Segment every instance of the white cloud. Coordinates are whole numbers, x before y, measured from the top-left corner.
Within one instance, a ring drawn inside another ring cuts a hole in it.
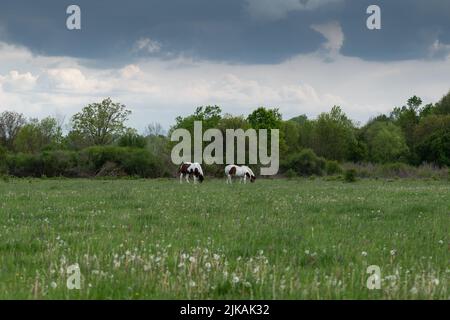
[[[142,75],[142,72],[138,65],[132,64],[126,66],[120,70],[120,73],[124,78],[129,79],[134,78],[140,75]]]
[[[3,76],[0,75],[0,85],[7,90],[12,91],[23,91],[32,90],[35,86],[37,81],[37,77],[28,72],[22,74],[15,70],[11,70],[7,75]]]
[[[67,92],[85,93],[102,91],[106,91],[111,88],[110,82],[98,78],[94,76],[88,77],[78,68],[52,68],[45,71],[39,79],[39,83],[42,87],[43,90],[51,90]]]
[[[311,28],[321,34],[327,41],[323,44],[323,48],[332,55],[335,55],[339,53],[344,43],[345,37],[341,27],[340,22],[335,21],[324,24],[317,24],[311,25]]]
[[[146,52],[144,53],[152,54],[160,52],[161,48],[161,43],[155,40],[149,39],[151,38],[142,38],[135,42],[134,49],[135,51]]]
[[[282,19],[286,17],[288,13],[295,11],[314,10],[322,6],[334,3],[342,2],[344,0],[246,0],[246,8],[251,17],[258,19],[273,20],[278,20]]]
[[[166,128],[172,124],[176,116],[190,114],[198,105],[217,104],[223,107],[224,112],[246,115],[257,106],[279,107],[285,119],[305,113],[311,117],[328,110],[335,104],[340,104],[350,117],[362,121],[381,112],[388,112],[392,107],[403,103],[414,94],[421,96],[426,103],[436,101],[450,89],[450,59],[440,60],[414,60],[395,62],[371,62],[356,58],[342,56],[338,51],[340,41],[333,42],[333,32],[328,41],[335,44],[326,47],[337,52],[332,61],[324,61],[321,52],[298,56],[278,64],[264,65],[242,65],[203,61],[195,61],[189,58],[179,57],[173,60],[152,58],[142,59],[124,67],[105,69],[86,67],[82,60],[66,57],[45,57],[32,54],[25,48],[0,43],[0,111],[7,109],[22,112],[27,116],[40,117],[57,114],[65,115],[67,119],[85,105],[109,96],[134,110],[130,125],[140,128],[153,121],[161,122]]]

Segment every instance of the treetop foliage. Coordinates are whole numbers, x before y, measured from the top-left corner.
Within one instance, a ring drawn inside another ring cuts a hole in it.
[[[54,117],[26,120],[24,115],[6,110],[0,114],[0,171],[23,175],[33,171],[35,175],[59,172],[69,175],[83,167],[90,173],[85,150],[95,150],[98,155],[108,155],[103,165],[125,172],[144,173],[148,176],[158,176],[158,169],[163,176],[171,166],[170,153],[172,143],[168,137],[173,129],[183,128],[193,133],[194,121],[202,121],[202,129],[217,128],[223,132],[229,129],[280,129],[280,160],[284,163],[282,169],[294,175],[340,172],[339,162],[377,163],[388,164],[397,162],[413,165],[428,163],[440,166],[450,166],[450,92],[434,104],[423,105],[422,98],[413,95],[402,107],[394,107],[391,113],[378,115],[360,127],[348,117],[340,106],[333,106],[329,112],[324,112],[314,119],[301,115],[285,121],[277,108],[260,107],[247,115],[223,114],[219,105],[198,106],[191,115],[176,117],[174,125],[167,134],[157,122],[149,123],[143,135],[125,124],[132,112],[124,105],[109,98],[97,103],[89,104],[71,118],[71,129],[64,135],[63,124]],[[142,168],[151,163],[153,170],[151,174]],[[44,169],[53,164],[58,164],[59,169]],[[120,152],[121,148],[137,151]],[[152,157],[149,162],[139,157]],[[132,164],[140,167],[133,171]],[[107,162],[121,162],[114,165]],[[120,155],[112,156],[117,151]]]

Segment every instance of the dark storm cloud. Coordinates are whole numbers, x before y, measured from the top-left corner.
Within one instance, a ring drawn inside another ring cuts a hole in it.
[[[395,60],[436,57],[443,56],[440,52],[448,50],[446,45],[450,43],[450,0],[386,0],[382,1],[350,0],[310,0],[311,5],[305,5],[306,1],[278,0],[278,5],[273,5],[275,0],[208,0],[177,0],[165,1],[133,0],[125,1],[113,0],[31,1],[17,0],[13,1],[2,1],[0,7],[0,36],[5,41],[26,46],[34,52],[47,55],[61,55],[94,59],[98,65],[118,64],[143,55],[153,55],[165,58],[181,54],[192,56],[196,58],[241,63],[276,63],[292,56],[317,50],[324,41],[322,36],[310,28],[310,25],[337,21],[341,24],[346,40],[341,50],[344,55],[360,57],[367,60]],[[66,9],[69,4],[78,4],[82,10],[82,31],[69,31],[65,29]],[[368,31],[366,27],[366,7],[371,4],[381,5],[383,27],[382,31]],[[159,45],[161,50],[135,50],[138,39],[149,39]],[[429,50],[438,41],[435,56]]]

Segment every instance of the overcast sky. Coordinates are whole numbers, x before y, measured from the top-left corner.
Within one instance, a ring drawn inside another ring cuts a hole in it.
[[[177,115],[191,113],[197,105],[219,104],[225,112],[247,115],[251,110],[261,105],[280,108],[285,119],[302,114],[313,117],[337,104],[342,106],[349,116],[363,123],[372,116],[387,112],[414,94],[419,95],[426,102],[435,102],[450,89],[450,1],[446,0],[222,0],[71,0],[48,0],[32,1],[17,0],[0,2],[0,110],[14,110],[36,118],[51,115],[64,116],[68,119],[85,105],[108,96],[127,105],[134,113],[128,125],[142,129],[147,123],[158,122],[168,129]],[[66,9],[71,3],[81,6],[82,31],[69,31],[66,27]],[[382,30],[371,31],[366,28],[366,8],[377,3],[382,9]]]

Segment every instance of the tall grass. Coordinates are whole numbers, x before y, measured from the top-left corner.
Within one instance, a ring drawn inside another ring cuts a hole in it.
[[[0,184],[0,298],[55,299],[117,299],[193,298],[206,299],[229,298],[240,299],[446,299],[450,297],[448,286],[450,186],[447,181],[423,181],[401,180],[389,183],[384,181],[360,180],[353,184],[318,179],[260,180],[253,184],[228,186],[223,180],[208,180],[200,185],[181,185],[175,180],[91,180],[11,179]],[[382,290],[369,290],[366,286],[368,265],[377,265],[381,268]],[[81,290],[69,290],[66,286],[68,266],[78,264],[81,272]]]

